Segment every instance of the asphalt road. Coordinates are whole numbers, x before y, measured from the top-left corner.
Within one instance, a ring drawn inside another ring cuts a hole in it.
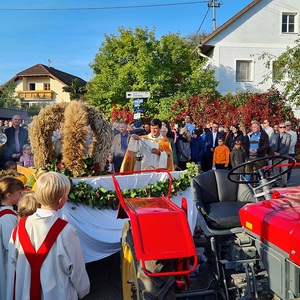
[[[85,297],[84,296],[84,300],[122,300],[122,289],[121,285],[120,264],[120,252],[101,260],[95,262],[89,263],[86,266],[90,278],[91,284],[91,289],[90,294]],[[292,171],[291,177],[288,183],[288,187],[291,186],[300,186],[300,167]]]
[[[91,284],[91,291],[87,296],[82,299],[87,300],[122,300],[122,290],[120,268],[120,252],[118,252],[106,258],[95,262],[89,263],[86,266],[87,272],[88,272]]]

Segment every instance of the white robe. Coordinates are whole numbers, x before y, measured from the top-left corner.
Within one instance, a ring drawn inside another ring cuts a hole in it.
[[[41,287],[42,293],[41,300],[66,299],[71,300],[81,298],[88,294],[90,289],[90,282],[85,267],[85,262],[84,258],[76,231],[71,224],[67,224],[58,236],[43,263],[40,271]],[[7,300],[11,300],[13,291],[13,281],[14,273],[16,270],[16,286],[15,291],[16,295],[16,299],[29,300],[30,292],[31,270],[30,265],[25,256],[17,234],[15,244],[11,238],[9,246],[8,277]],[[36,213],[28,217],[25,226],[35,250],[37,251],[51,227],[58,218],[57,212],[38,209]]]
[[[0,245],[1,249],[0,254],[0,299],[5,299],[7,282],[7,269],[8,253],[8,249],[10,237],[13,230],[17,224],[18,223],[17,216],[10,214],[5,214],[7,215],[3,215],[0,219]],[[1,206],[0,211],[6,209],[13,210],[12,206]]]
[[[156,149],[160,148],[159,147],[159,140],[160,140],[162,136],[160,135],[156,138],[152,137],[151,133],[147,135],[147,139],[142,137],[138,140],[133,140],[135,139],[131,138],[128,145],[128,150],[141,153],[143,155],[143,159],[141,161],[141,165],[138,169],[139,169],[143,170],[147,168],[154,167],[155,169],[162,168],[167,169],[168,163],[168,157],[166,152],[161,152],[159,156],[155,154],[151,153],[151,149],[155,148]],[[137,169],[136,167],[134,168]]]

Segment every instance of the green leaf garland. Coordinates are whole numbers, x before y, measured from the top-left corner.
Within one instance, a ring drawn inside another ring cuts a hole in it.
[[[94,189],[91,185],[83,181],[82,181],[75,184],[72,183],[71,188],[69,195],[69,201],[77,205],[80,203],[82,204],[89,205],[93,208],[104,209],[112,209],[117,210],[119,202],[115,190],[106,190],[102,187]],[[154,184],[148,184],[146,187],[133,189],[124,190],[123,193],[124,198],[149,197],[159,197],[162,195],[167,195],[168,191],[169,181],[167,179],[162,181],[158,181]],[[197,175],[197,165],[193,163],[188,163],[186,172],[182,173],[179,178],[173,178],[172,190],[171,191],[171,196],[178,195],[176,194],[180,192],[185,190],[190,187],[191,179]],[[76,205],[71,208],[75,209]]]

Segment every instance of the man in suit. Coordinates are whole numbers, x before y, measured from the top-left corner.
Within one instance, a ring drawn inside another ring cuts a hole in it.
[[[218,123],[214,122],[213,121],[211,131],[207,132],[205,142],[205,154],[203,160],[203,171],[208,171],[212,169],[213,156],[215,147],[219,146],[218,145],[218,139],[220,138],[224,138],[224,135],[220,132],[218,131],[219,127]]]
[[[24,144],[28,144],[28,131],[20,126],[21,124],[21,117],[18,115],[14,115],[12,119],[12,126],[8,128],[5,129],[4,132],[7,137],[7,142],[2,147],[2,154],[4,159],[4,163],[8,161],[13,161],[15,162],[20,161],[19,160],[22,155],[23,149],[22,151]]]
[[[285,123],[281,122],[279,125],[279,133],[274,133],[272,136],[271,140],[270,145],[275,156],[283,155],[284,156],[288,156],[291,142],[291,136],[290,134],[286,132],[286,128]],[[287,173],[286,173],[280,177],[282,177],[282,179],[277,181],[276,184],[279,187],[286,187],[287,185]],[[274,175],[275,175],[286,170],[287,170],[288,166],[280,166],[282,167],[274,168]],[[281,162],[281,164],[285,164],[288,163],[288,160]],[[276,159],[275,162],[276,164]]]

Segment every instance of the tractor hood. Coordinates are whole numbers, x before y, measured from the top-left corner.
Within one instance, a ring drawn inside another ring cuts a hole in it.
[[[246,205],[240,211],[241,224],[249,234],[259,239],[263,244],[270,244],[270,243],[286,253],[290,260],[300,265],[300,193],[298,188],[298,195],[291,193],[285,193],[281,199],[274,199]]]

